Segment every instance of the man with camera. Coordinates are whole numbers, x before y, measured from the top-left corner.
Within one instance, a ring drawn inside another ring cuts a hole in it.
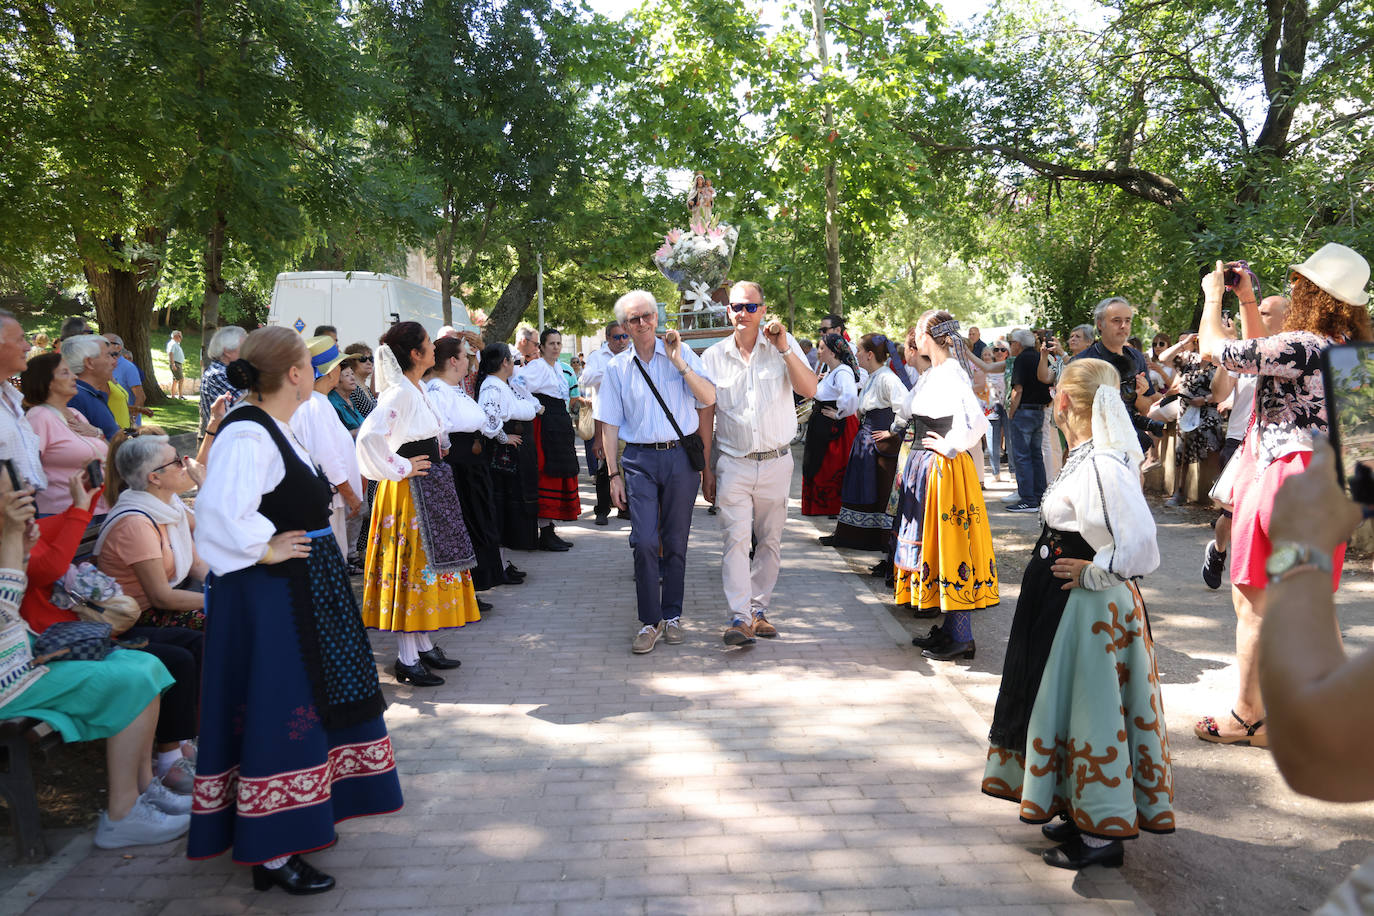
[[[1164,425],[1145,416],[1150,406],[1162,396],[1155,389],[1149,377],[1147,360],[1141,351],[1128,345],[1135,309],[1124,297],[1112,296],[1100,301],[1094,309],[1094,322],[1100,339],[1076,355],[1072,360],[1089,358],[1105,360],[1116,368],[1121,378],[1121,395],[1139,439],[1142,451],[1148,450],[1151,444],[1150,435],[1163,435]]]

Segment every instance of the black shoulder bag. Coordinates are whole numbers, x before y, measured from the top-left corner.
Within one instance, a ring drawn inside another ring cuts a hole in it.
[[[695,432],[685,436],[642,363],[635,355],[633,360],[668,419],[679,439],[680,447],[684,450],[691,466],[697,472],[703,471],[706,466],[704,443],[699,434]]]

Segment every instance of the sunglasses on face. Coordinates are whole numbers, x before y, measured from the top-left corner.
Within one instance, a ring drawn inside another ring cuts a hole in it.
[[[1009,347],[1002,347],[992,347],[993,352],[1008,352]]]
[[[731,303],[730,307],[733,312],[738,313],[742,311],[746,311],[751,314],[755,313],[762,307],[762,303],[748,302],[743,302],[739,303]]]
[[[622,333],[615,334],[611,335],[611,339],[616,341],[620,341],[627,340],[629,337],[628,333]]]
[[[374,361],[374,357],[369,355],[370,356],[359,356],[354,358],[357,362],[362,363],[371,363]]]

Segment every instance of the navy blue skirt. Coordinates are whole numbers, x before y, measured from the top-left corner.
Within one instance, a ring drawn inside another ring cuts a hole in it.
[[[381,716],[341,729],[326,729],[320,721],[295,628],[288,580],[258,565],[220,577],[211,577],[206,588],[206,627],[197,772],[187,855],[193,859],[211,858],[231,849],[234,861],[245,865],[322,848],[334,841],[336,823],[349,818],[394,812],[403,805],[392,747]],[[361,622],[355,603],[337,609]],[[316,538],[315,549],[335,547],[331,538]]]

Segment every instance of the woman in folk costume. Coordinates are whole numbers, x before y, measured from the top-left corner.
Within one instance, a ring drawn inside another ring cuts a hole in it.
[[[435,364],[426,384],[426,392],[450,440],[450,447],[444,458],[452,471],[460,504],[477,560],[472,576],[475,589],[481,591],[507,582],[500,553],[500,524],[494,504],[486,451],[479,431],[485,419],[485,414],[463,385],[468,376],[468,366],[475,353],[468,341],[458,338],[442,338],[434,344]]]
[[[209,566],[199,748],[187,855],[194,859],[213,857],[232,847],[235,862],[253,865],[254,886],[261,891],[278,885],[291,894],[319,893],[334,887],[334,879],[314,869],[300,855],[332,845],[337,821],[399,810],[402,800],[371,647],[361,623],[343,558],[330,525],[331,486],[292,433],[288,420],[313,389],[314,375],[303,339],[288,328],[268,327],[251,332],[227,372],[229,382],[249,395],[218,424],[207,476],[197,498],[196,547]]]
[[[1104,360],[1084,359],[1066,365],[1052,404],[1055,421],[1071,448],[1062,471],[1046,490],[1041,503],[1042,532],[1025,572],[1008,642],[1002,682],[994,713],[983,792],[1019,803],[1021,820],[1042,825],[1045,836],[1061,844],[1042,853],[1047,864],[1071,870],[1094,864],[1117,867],[1123,862],[1122,840],[1136,838],[1140,830],[1173,833],[1172,772],[1153,642],[1147,615],[1135,578],[1153,571],[1159,563],[1155,523],[1139,486],[1140,445],[1120,397],[1118,372]]]
[[[818,342],[819,361],[829,370],[818,383],[812,411],[807,427],[803,465],[802,514],[809,516],[823,515],[836,516],[841,508],[841,485],[845,478],[851,447],[859,426],[856,410],[858,405],[858,364],[847,342],[838,334],[826,334]]]
[[[364,573],[363,620],[366,627],[396,632],[398,656],[392,670],[398,682],[431,687],[445,682],[431,670],[455,668],[460,664],[431,643],[430,633],[481,619],[470,572],[476,559],[455,490],[451,468],[441,460],[440,449],[449,440],[419,381],[434,362],[434,347],[421,324],[401,321],[383,334],[377,351],[378,403],[358,431],[356,450],[363,475],[379,481],[372,511]]]
[[[509,383],[515,370],[513,356],[509,347],[502,342],[484,347],[480,355],[476,386],[478,403],[486,416],[481,430],[488,453],[494,500],[501,523],[500,534],[502,548],[537,550],[538,484],[537,456],[530,423],[543,408],[534,400],[513,389]],[[505,570],[507,576],[522,579],[525,574],[508,561]],[[555,550],[566,550],[566,547],[548,547]]]
[[[576,439],[569,410],[570,404],[585,405],[584,398],[571,398],[568,380],[557,364],[562,345],[560,331],[546,327],[540,336],[539,358],[529,362],[517,373],[517,385],[536,399],[543,408],[533,420],[533,442],[538,456],[538,515],[540,528],[538,545],[540,549],[561,551],[571,548],[572,544],[556,535],[553,525],[554,520],[572,521],[580,515],[580,500],[578,488],[579,466],[576,451]]]
[[[934,628],[930,636],[913,639],[925,657],[940,660],[975,657],[970,612],[998,604],[999,586],[990,530],[978,475],[970,451],[977,448],[989,424],[971,386],[965,341],[959,334],[959,323],[946,311],[927,311],[916,324],[916,345],[931,362],[910,392],[902,414],[910,419],[894,422],[893,433],[901,434],[909,423],[918,439],[904,468],[898,506],[897,539],[894,558],[896,603],[911,606],[924,618],[946,614],[944,626]]]
[[[908,389],[890,365],[895,350],[882,334],[867,334],[858,343],[858,365],[869,372],[859,397],[858,412],[861,424],[850,450],[842,490],[842,506],[834,535],[821,541],[840,547],[887,552],[891,540],[892,518],[886,513],[896,471],[896,460],[902,437],[890,433],[897,411],[905,409]],[[886,571],[886,561],[879,565]]]

